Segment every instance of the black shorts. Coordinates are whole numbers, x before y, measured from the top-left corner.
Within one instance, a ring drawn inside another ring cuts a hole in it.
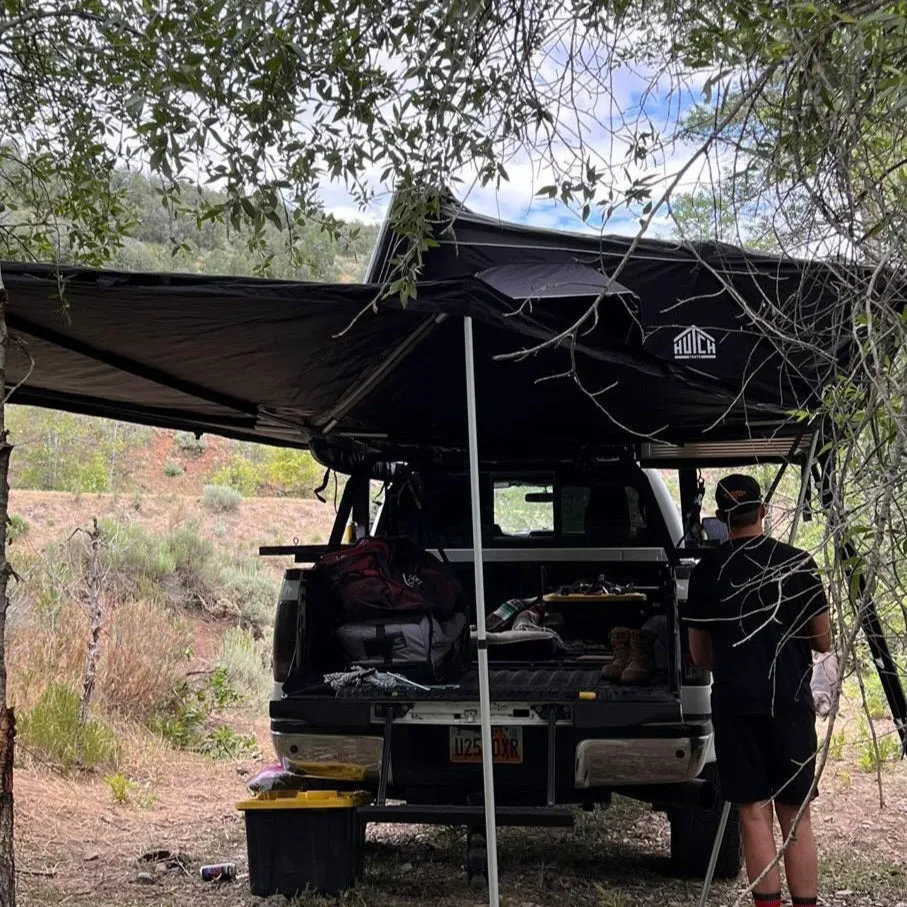
[[[781,804],[800,806],[807,799],[814,778],[817,743],[814,715],[808,711],[772,716],[737,716],[713,719],[716,756],[722,797],[735,805],[767,801],[773,798]]]

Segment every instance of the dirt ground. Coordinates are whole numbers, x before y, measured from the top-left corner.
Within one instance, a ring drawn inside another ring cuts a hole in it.
[[[271,760],[266,719],[253,717],[263,754],[256,760],[232,764],[150,747],[143,763],[148,786],[128,804],[115,804],[108,788],[100,778],[65,779],[36,768],[19,771],[16,778],[18,866],[21,904],[27,907],[137,907],[141,905],[223,907],[288,904],[283,898],[258,899],[249,895],[243,819],[233,806],[245,793],[244,779]],[[696,904],[699,890],[695,882],[672,879],[667,871],[668,835],[664,818],[631,801],[616,798],[610,810],[580,815],[575,830],[502,829],[499,846],[503,903],[509,907],[661,905],[667,907]],[[830,763],[814,813],[822,863],[822,903],[839,907],[907,907],[907,766],[901,762],[883,773],[884,808],[880,808],[876,776],[859,772],[847,762]],[[369,827],[365,883],[340,898],[297,898],[298,905],[362,905],[366,907],[469,907],[487,902],[465,882],[465,837],[460,830],[411,826],[373,826]],[[197,872],[201,863],[234,860],[241,878],[232,883],[202,883]],[[744,886],[739,882],[716,884],[710,906],[731,905]],[[185,867],[168,868],[140,858],[156,850],[180,854]]]

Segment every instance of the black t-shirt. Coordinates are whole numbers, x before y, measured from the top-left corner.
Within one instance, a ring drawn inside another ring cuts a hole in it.
[[[713,657],[712,712],[719,717],[738,715],[769,715],[814,708],[811,689],[812,655],[807,624],[811,617],[829,608],[815,562],[806,552],[761,534],[752,538],[731,540],[706,553],[692,571],[684,617],[689,626],[711,633]]]

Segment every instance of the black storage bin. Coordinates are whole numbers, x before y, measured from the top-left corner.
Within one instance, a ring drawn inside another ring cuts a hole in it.
[[[357,808],[371,801],[369,794],[328,791],[269,791],[236,805],[245,815],[250,890],[253,895],[266,897],[277,894],[291,898],[306,890],[327,894],[334,894],[352,887],[364,870],[364,824],[359,820]]]

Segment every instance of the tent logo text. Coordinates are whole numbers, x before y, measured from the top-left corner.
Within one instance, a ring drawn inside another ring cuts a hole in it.
[[[716,343],[713,337],[703,330],[695,326],[691,326],[681,332],[673,341],[674,359],[716,359]]]

